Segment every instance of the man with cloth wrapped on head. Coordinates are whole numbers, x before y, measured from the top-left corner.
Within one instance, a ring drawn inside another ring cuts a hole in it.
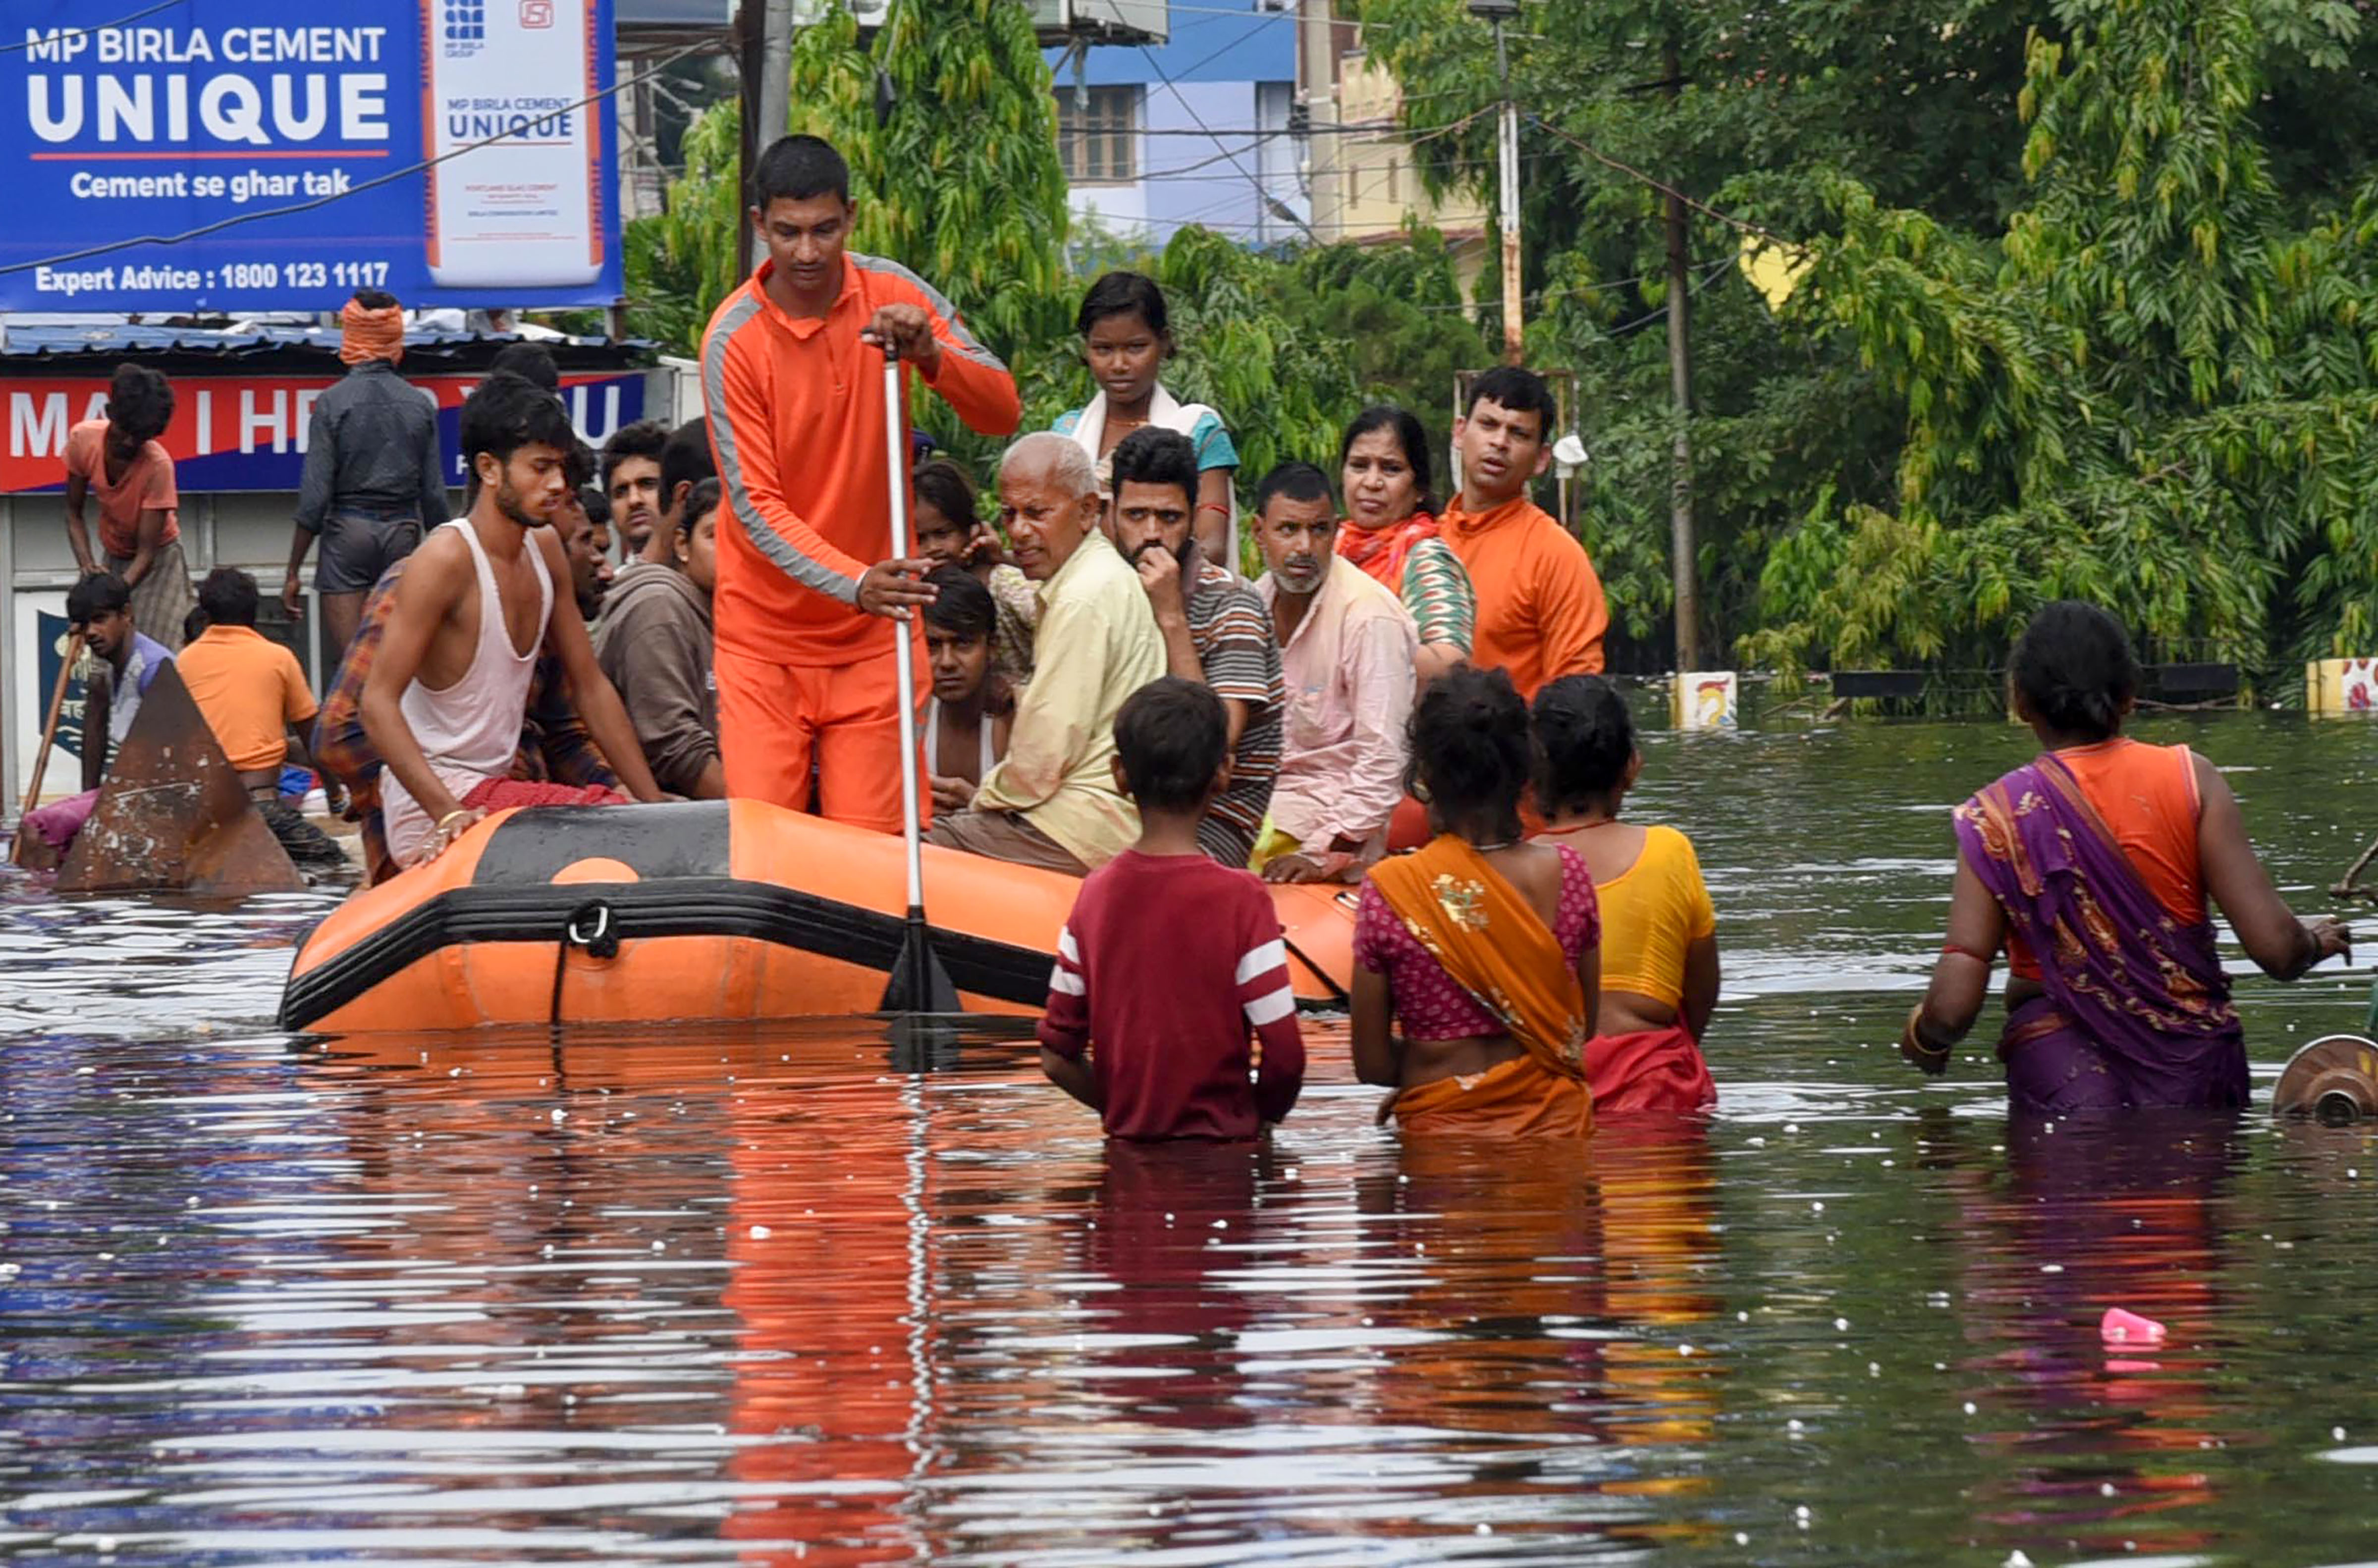
[[[396,373],[403,352],[404,317],[394,296],[377,290],[359,290],[342,309],[341,357],[350,371],[313,402],[282,604],[294,617],[303,598],[299,571],[317,534],[322,539],[315,582],[320,605],[325,668],[333,668],[357,630],[364,599],[390,564],[408,556],[426,533],[449,520],[449,506],[433,401]]]

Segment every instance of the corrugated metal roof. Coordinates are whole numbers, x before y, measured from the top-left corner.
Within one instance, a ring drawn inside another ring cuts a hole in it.
[[[317,326],[256,325],[244,331],[188,325],[131,323],[124,320],[34,320],[10,317],[0,350],[0,366],[61,368],[59,362],[80,365],[96,358],[179,362],[182,365],[254,362],[255,368],[296,368],[338,364],[339,330]],[[655,345],[642,341],[479,332],[414,325],[405,337],[408,365],[426,363],[460,369],[482,367],[506,346],[531,340],[546,348],[563,370],[617,368],[652,362]]]

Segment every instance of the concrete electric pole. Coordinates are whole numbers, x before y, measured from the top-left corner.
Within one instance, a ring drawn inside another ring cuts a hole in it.
[[[1519,365],[1524,358],[1518,107],[1511,92],[1505,24],[1519,15],[1519,0],[1468,0],[1471,15],[1492,22],[1495,31],[1501,98],[1498,129],[1499,197],[1498,220],[1501,240],[1501,280],[1505,364]]]

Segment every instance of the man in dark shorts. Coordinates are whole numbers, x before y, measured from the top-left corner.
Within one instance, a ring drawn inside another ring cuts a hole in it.
[[[351,369],[313,403],[289,567],[281,596],[285,609],[295,616],[302,602],[301,569],[318,533],[321,542],[314,585],[321,605],[324,666],[332,668],[355,633],[364,599],[391,562],[408,556],[426,532],[448,521],[448,500],[433,403],[396,372],[403,349],[403,314],[393,297],[378,290],[359,291],[343,309],[341,357]]]

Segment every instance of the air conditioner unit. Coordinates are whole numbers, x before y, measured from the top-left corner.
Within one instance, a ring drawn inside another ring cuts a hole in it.
[[[1056,47],[1076,42],[1098,44],[1161,44],[1169,40],[1169,0],[1029,0],[1029,9],[1043,46]]]

